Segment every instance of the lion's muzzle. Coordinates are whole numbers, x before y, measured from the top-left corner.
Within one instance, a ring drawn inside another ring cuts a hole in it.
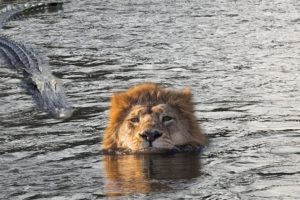
[[[140,134],[139,134],[145,141],[149,142],[149,147],[152,147],[152,142],[158,138],[162,135],[162,133],[156,130],[148,130],[144,132]]]

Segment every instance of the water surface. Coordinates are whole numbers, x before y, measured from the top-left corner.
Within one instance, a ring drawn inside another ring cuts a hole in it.
[[[26,95],[20,86],[21,77],[1,59],[0,80],[0,199],[97,199],[113,196],[142,199],[155,198],[232,199],[299,199],[300,125],[300,55],[299,16],[300,4],[297,0],[249,1],[225,1],[221,0],[203,1],[115,0],[109,1],[65,1],[63,12],[39,14],[35,16],[11,22],[1,33],[31,46],[49,62],[53,72],[64,84],[68,98],[76,109],[73,117],[66,121],[55,120],[47,117],[35,107],[30,96]],[[113,92],[123,90],[130,86],[145,81],[150,81],[177,88],[192,87],[197,116],[211,143],[200,154],[102,156],[100,150],[103,131],[106,125],[110,97]]]

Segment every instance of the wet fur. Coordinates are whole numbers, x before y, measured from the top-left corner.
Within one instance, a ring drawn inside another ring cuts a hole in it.
[[[104,133],[102,149],[107,149],[128,148],[134,151],[143,151],[145,145],[137,133],[147,129],[148,128],[153,128],[161,130],[164,132],[163,136],[157,140],[154,144],[160,148],[172,149],[176,145],[183,145],[187,144],[191,145],[200,145],[205,143],[206,139],[200,128],[200,127],[194,114],[194,107],[193,107],[191,90],[188,88],[181,90],[175,90],[167,88],[163,88],[156,84],[152,83],[145,83],[133,87],[124,92],[114,93],[111,99],[111,105],[108,125]],[[162,113],[163,112],[168,112],[175,116],[176,116],[176,126],[164,127],[154,116]],[[141,122],[135,128],[128,121],[129,116],[137,114],[143,117]]]

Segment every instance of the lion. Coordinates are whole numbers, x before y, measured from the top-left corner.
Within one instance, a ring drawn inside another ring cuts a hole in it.
[[[108,125],[104,132],[102,148],[105,150],[112,149],[128,149],[134,152],[145,152],[149,150],[154,151],[162,152],[162,150],[170,150],[180,145],[202,145],[206,143],[206,138],[201,129],[194,113],[194,107],[192,101],[192,94],[190,88],[179,90],[164,88],[154,83],[143,83],[132,87],[124,92],[120,92],[112,94]]]

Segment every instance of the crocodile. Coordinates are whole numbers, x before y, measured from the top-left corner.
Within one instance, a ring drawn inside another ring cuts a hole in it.
[[[39,108],[44,112],[55,118],[70,118],[73,112],[73,109],[66,99],[63,87],[59,80],[50,72],[48,63],[40,58],[31,48],[19,42],[12,40],[5,36],[0,34],[0,53],[5,57],[8,62],[15,70],[23,75],[22,81],[22,85],[26,92],[32,96],[34,101]],[[49,3],[46,2],[33,5],[26,4],[21,6],[11,6],[3,10],[0,15],[0,29],[9,21],[18,17],[31,10],[34,10],[57,4],[53,2]]]

